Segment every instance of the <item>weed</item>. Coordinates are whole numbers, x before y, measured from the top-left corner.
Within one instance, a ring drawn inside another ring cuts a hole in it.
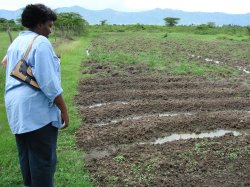
[[[117,156],[113,158],[115,162],[116,161],[117,163],[121,163],[125,161],[125,157],[122,155],[117,155]]]
[[[131,186],[132,186],[135,184],[141,183],[142,184],[149,184],[149,183],[154,177],[154,171],[156,167],[157,159],[152,159],[150,160],[141,162],[133,163],[130,164],[130,170],[128,178],[124,181],[126,185]]]
[[[229,157],[230,160],[234,160],[238,158],[238,153],[230,153],[228,157]]]
[[[165,33],[163,37],[166,38],[168,37],[168,33]]]
[[[247,154],[250,158],[250,151],[248,151]]]
[[[195,149],[196,151],[200,151],[200,149],[202,146],[202,144],[200,143],[195,143]]]
[[[228,156],[230,160],[234,160],[238,158],[239,154],[238,152],[233,152],[228,155]]]
[[[109,176],[107,177],[106,178],[107,182],[109,185],[110,186],[114,187],[119,186],[115,184],[119,181],[120,178],[117,176]]]

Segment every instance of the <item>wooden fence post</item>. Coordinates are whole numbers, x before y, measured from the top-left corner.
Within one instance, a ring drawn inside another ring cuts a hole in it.
[[[13,40],[12,38],[12,35],[11,35],[9,23],[7,21],[7,32],[9,36],[10,42],[11,44]]]
[[[57,41],[56,36],[56,26],[53,26],[54,37],[55,43]]]
[[[61,30],[62,34],[62,38],[65,38],[64,26],[62,25],[60,25]]]

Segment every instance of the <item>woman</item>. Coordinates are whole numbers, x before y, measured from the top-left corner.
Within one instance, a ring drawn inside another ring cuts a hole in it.
[[[41,4],[26,5],[21,16],[22,25],[29,29],[20,33],[10,46],[7,51],[6,77],[5,94],[5,102],[8,120],[12,133],[15,134],[19,157],[20,167],[24,182],[24,186],[40,187],[52,187],[55,169],[57,160],[56,155],[56,149],[58,129],[67,127],[69,123],[69,119],[65,102],[62,96],[62,91],[60,80],[60,67],[59,61],[48,39],[50,33],[54,22],[57,18],[56,14],[49,8]],[[26,84],[10,76],[11,72],[17,63],[24,55],[31,42],[37,36],[38,36],[34,41],[26,62],[32,67],[32,72],[37,81],[41,89],[40,91],[35,90]],[[62,124],[64,121],[64,127]]]

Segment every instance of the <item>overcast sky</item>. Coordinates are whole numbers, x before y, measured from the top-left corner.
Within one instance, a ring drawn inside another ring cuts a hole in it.
[[[250,0],[44,0],[40,1],[34,0],[0,0],[0,9],[15,10],[23,7],[28,4],[38,3],[42,3],[54,9],[60,7],[67,7],[77,5],[88,9],[95,10],[99,10],[109,8],[120,11],[139,11],[150,10],[156,8],[162,8],[162,9],[166,8],[182,10],[187,11],[215,12],[220,12],[240,14],[246,13],[250,13]]]

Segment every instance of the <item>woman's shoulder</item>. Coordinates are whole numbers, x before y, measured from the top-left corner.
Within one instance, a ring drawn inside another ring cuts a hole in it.
[[[46,45],[50,47],[52,47],[51,42],[48,40],[49,39],[41,35],[40,36],[39,34],[35,40],[34,45],[37,45],[39,47],[41,45]]]
[[[36,41],[40,42],[41,43],[46,43],[50,44],[50,40],[49,42],[48,38],[46,38],[46,37],[41,35],[37,35]]]
[[[45,37],[41,35],[37,35],[36,33],[29,31],[24,31],[20,32],[19,36],[14,40],[13,44],[27,45],[31,43],[34,38],[35,38],[34,43],[33,41],[33,46],[38,46],[42,43],[50,46],[51,44],[49,40]]]

